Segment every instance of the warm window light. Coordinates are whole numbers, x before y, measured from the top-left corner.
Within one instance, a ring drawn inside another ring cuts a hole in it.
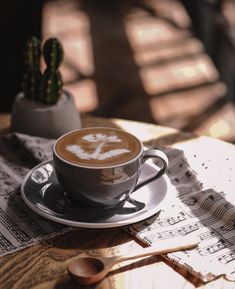
[[[220,97],[226,94],[226,86],[220,82],[218,73],[210,58],[205,52],[202,43],[190,31],[190,19],[177,1],[157,1],[147,0],[148,5],[157,16],[150,15],[146,10],[134,5],[134,9],[128,9],[126,14],[122,14],[127,40],[132,50],[138,79],[137,88],[133,84],[133,96],[140,86],[148,98],[149,106],[148,112],[152,115],[153,120],[160,124],[177,128],[185,127],[189,121],[211,106]],[[44,4],[42,34],[45,39],[56,35],[63,45],[65,54],[60,70],[64,81],[64,88],[71,92],[74,97],[78,111],[85,113],[96,110],[100,104],[98,96],[103,98],[102,91],[107,92],[105,82],[99,83],[99,74],[102,68],[99,61],[94,65],[93,42],[89,12],[79,1],[50,1]],[[194,131],[207,134],[227,140],[229,134],[232,134],[234,125],[234,105],[228,112],[223,110],[223,118],[218,117],[206,122]],[[169,18],[185,29],[178,29],[165,20]],[[231,16],[232,7],[223,5],[223,11]],[[118,113],[124,111],[124,116],[129,114],[124,105],[117,109]],[[120,83],[127,80],[120,75]],[[140,121],[144,113],[141,112],[138,116]],[[132,87],[126,85],[128,94]],[[113,91],[109,88],[111,100]],[[226,0],[224,5],[231,2]],[[105,53],[98,56],[105,57]],[[42,70],[45,68],[42,62]],[[108,82],[107,87],[112,85]],[[132,85],[132,74],[130,80]]]
[[[185,37],[188,33],[184,31],[178,31],[170,25],[160,20],[154,19],[145,18],[135,19],[126,17],[125,21],[125,25],[126,31],[132,47],[135,49],[144,48],[149,48],[163,44],[169,41],[176,40]]]
[[[209,131],[211,136],[216,138],[220,138],[224,136],[224,135],[228,135],[230,131],[228,124],[224,121],[223,120],[219,120],[219,121],[215,123],[210,127]]]
[[[198,53],[202,53],[203,51],[203,47],[201,43],[197,40],[192,38],[189,38],[184,40],[181,42],[177,43],[176,42],[174,46],[170,45],[166,45],[165,44],[164,49],[161,47],[155,47],[155,46],[151,49],[139,48],[137,47],[134,52],[134,56],[136,61],[139,66],[145,66],[150,65],[154,63],[163,63],[169,61],[173,61],[177,59],[178,57],[182,58],[182,55],[194,55]]]
[[[84,35],[78,39],[74,37],[65,41],[66,48],[64,65],[69,71],[69,69],[73,71],[82,72],[83,75],[92,75],[94,72],[94,63],[92,49],[91,39],[90,35]]]
[[[98,106],[98,99],[96,85],[94,81],[92,80],[87,79],[87,80],[78,81],[71,84],[67,84],[66,87],[72,94],[74,97],[75,102],[76,106],[80,112],[87,112],[95,110]]]
[[[64,59],[60,69],[63,79],[64,85],[64,89],[70,91],[74,98],[77,107],[80,112],[89,112],[95,110],[98,106],[98,102],[97,91],[95,82],[91,79],[94,73],[94,63],[92,47],[92,41],[90,33],[90,26],[89,19],[85,12],[80,11],[77,6],[65,1],[59,5],[54,3],[48,3],[44,5],[43,37],[46,38],[50,35],[56,35],[60,40],[64,49]]]
[[[202,60],[200,61],[205,61],[204,65],[208,65],[208,74],[203,73],[200,69],[202,64],[196,60],[198,59],[187,60],[189,59],[182,60],[179,62],[156,66],[146,67],[140,69],[140,76],[143,83],[145,89],[147,93],[151,95],[160,93],[165,91],[179,88],[192,86],[198,85],[198,86],[208,80],[213,81],[217,80],[218,75],[215,69],[209,68],[210,62],[207,60],[209,59],[202,54],[200,56]]]

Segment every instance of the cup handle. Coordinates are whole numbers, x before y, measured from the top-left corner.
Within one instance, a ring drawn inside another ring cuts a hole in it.
[[[134,191],[138,189],[148,183],[160,177],[166,172],[168,165],[168,159],[165,153],[159,150],[155,149],[147,149],[149,150],[145,150],[143,155],[142,162],[142,166],[148,159],[153,158],[154,158],[161,161],[162,165],[159,171],[155,174],[145,178],[138,183],[135,188]]]

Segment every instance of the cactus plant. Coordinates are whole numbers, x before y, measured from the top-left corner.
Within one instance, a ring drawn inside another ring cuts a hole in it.
[[[62,46],[59,41],[55,38],[49,38],[45,43],[43,47],[43,54],[45,62],[47,66],[44,73],[42,77],[40,91],[40,101],[47,104],[55,104],[58,100],[62,92],[62,87],[63,85],[61,75],[58,69],[63,59],[63,50]]]
[[[26,43],[24,53],[24,61],[27,68],[26,72],[23,77],[23,81],[22,85],[25,98],[34,100],[38,99],[39,95],[39,88],[41,80],[42,75],[40,71],[40,54],[41,56],[40,41],[35,37],[31,37]]]
[[[57,138],[66,132],[80,128],[81,124],[80,116],[77,110],[73,97],[68,91],[64,90],[62,91],[62,82],[59,67],[63,58],[63,50],[61,45],[56,38],[51,38],[46,41],[43,47],[43,54],[46,68],[42,76],[40,70],[40,66],[42,58],[40,55],[40,43],[34,36],[26,42],[25,57],[25,63],[27,66],[27,71],[24,76],[23,81],[23,85],[24,91],[17,94],[14,100],[12,108],[11,129],[13,131],[31,135],[49,138]],[[60,101],[56,102],[60,97]]]

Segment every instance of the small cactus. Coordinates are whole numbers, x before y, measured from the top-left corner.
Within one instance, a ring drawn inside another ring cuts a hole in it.
[[[24,61],[27,68],[27,69],[23,77],[23,81],[22,85],[25,98],[33,100],[37,100],[39,96],[39,90],[42,74],[41,76],[40,67],[40,57],[41,53],[40,46],[40,41],[35,37],[33,37],[27,41],[25,46],[24,55]]]
[[[40,91],[40,101],[49,104],[55,104],[58,100],[62,92],[62,87],[63,85],[61,75],[58,69],[63,59],[63,50],[62,46],[59,41],[55,38],[49,38],[45,43],[43,47],[43,54],[45,62],[47,66],[44,73],[42,77]]]

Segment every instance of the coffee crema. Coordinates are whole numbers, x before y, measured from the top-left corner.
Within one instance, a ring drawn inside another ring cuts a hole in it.
[[[141,149],[141,145],[137,138],[126,132],[121,130],[109,128],[86,128],[67,134],[58,140],[55,147],[56,153],[65,160],[79,165],[95,167],[104,166],[111,166],[121,164],[130,161],[138,155]]]

